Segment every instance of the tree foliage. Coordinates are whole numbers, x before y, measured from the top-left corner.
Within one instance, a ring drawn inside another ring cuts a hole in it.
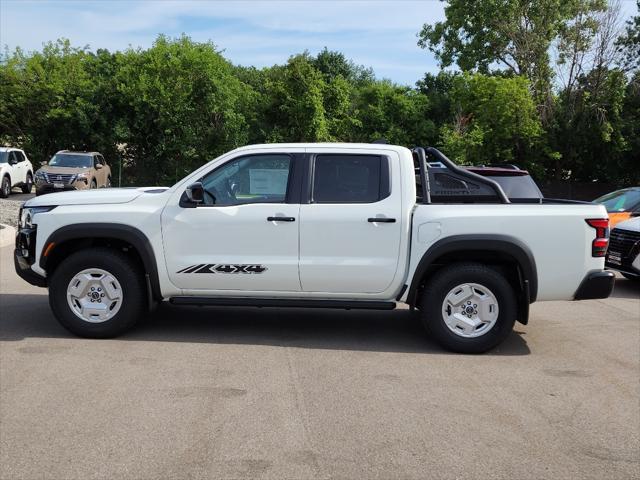
[[[451,0],[447,8],[447,21],[422,29],[422,44],[436,50],[444,66],[455,62],[464,71],[428,73],[412,88],[376,78],[372,70],[355,64],[339,52],[324,49],[316,55],[305,52],[291,56],[286,63],[262,69],[232,65],[211,42],[197,43],[185,36],[172,39],[160,35],[150,48],[113,52],[74,47],[65,39],[47,44],[40,52],[7,51],[0,60],[0,143],[23,147],[37,164],[63,148],[100,150],[122,176],[123,184],[171,184],[190,171],[223,152],[247,143],[326,141],[370,142],[382,138],[399,145],[439,145],[449,156],[464,163],[515,162],[532,170],[539,181],[548,178],[613,182],[621,185],[640,182],[640,78],[634,69],[608,61],[576,62],[577,52],[597,48],[604,59],[612,29],[604,33],[599,2],[530,2],[506,0],[481,2],[476,9],[464,8],[464,2]],[[552,82],[549,41],[557,41],[562,66],[581,65],[573,72],[571,86],[548,83],[546,115],[540,109],[539,81]],[[616,45],[618,50],[634,45],[632,23]],[[504,58],[512,67],[491,71]],[[548,18],[554,19],[545,29],[539,23]],[[578,4],[584,10],[574,16]]]
[[[454,78],[451,95],[455,100],[453,106],[455,114],[454,122],[443,125],[441,129],[441,144],[444,150],[462,163],[517,163],[530,167],[530,163],[532,148],[542,133],[542,129],[530,91],[528,81],[522,77],[507,78],[495,77],[480,74],[472,75],[466,74]]]
[[[549,94],[553,72],[550,63],[549,53],[552,42],[559,40],[562,49],[566,43],[565,38],[583,34],[583,30],[590,28],[590,22],[585,21],[593,12],[602,11],[606,6],[606,0],[491,0],[476,2],[471,6],[467,0],[448,0],[445,8],[446,20],[432,25],[426,23],[419,34],[419,45],[434,52],[442,67],[447,67],[456,64],[461,70],[488,73],[497,65],[501,65],[514,74],[524,76],[530,80],[536,100],[541,104],[545,103]]]
[[[622,67],[627,71],[637,71],[640,67],[640,0],[637,0],[636,3],[639,14],[635,16],[630,20],[626,22],[626,32],[620,36],[616,43],[622,56]]]

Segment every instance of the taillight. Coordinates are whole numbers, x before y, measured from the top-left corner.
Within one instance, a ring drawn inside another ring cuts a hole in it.
[[[596,230],[596,237],[592,243],[592,257],[605,257],[609,240],[609,218],[606,219],[586,219],[587,223]]]

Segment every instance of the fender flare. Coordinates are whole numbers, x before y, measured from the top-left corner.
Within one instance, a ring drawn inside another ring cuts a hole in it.
[[[460,251],[476,251],[493,252],[505,254],[515,259],[517,263],[524,281],[528,283],[529,297],[529,303],[534,303],[537,297],[538,281],[535,259],[529,247],[517,238],[507,235],[479,234],[475,235],[456,235],[444,238],[433,244],[423,255],[413,275],[407,298],[407,304],[415,305],[418,291],[422,278],[435,261],[442,256]]]
[[[162,300],[157,264],[151,242],[143,232],[136,228],[125,224],[105,223],[80,223],[63,226],[51,233],[43,245],[43,250],[40,255],[39,266],[46,271],[47,259],[43,254],[47,246],[53,242],[57,245],[70,240],[75,240],[103,238],[123,241],[132,245],[138,253],[141,259],[150,284],[150,294],[157,300]]]

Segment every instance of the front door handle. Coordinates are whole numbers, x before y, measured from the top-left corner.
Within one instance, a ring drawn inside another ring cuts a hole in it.
[[[395,223],[397,219],[393,218],[380,217],[377,217],[373,218],[368,218],[368,222],[373,223]]]
[[[269,216],[268,218],[267,216],[267,221],[272,222],[272,221],[281,222],[294,222],[296,218],[292,217],[285,217]]]

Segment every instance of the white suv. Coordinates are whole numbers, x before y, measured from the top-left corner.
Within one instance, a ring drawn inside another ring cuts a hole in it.
[[[23,151],[19,149],[8,147],[0,147],[0,198],[7,198],[14,187],[20,187],[23,193],[31,193],[33,182],[33,168],[31,163]]]

